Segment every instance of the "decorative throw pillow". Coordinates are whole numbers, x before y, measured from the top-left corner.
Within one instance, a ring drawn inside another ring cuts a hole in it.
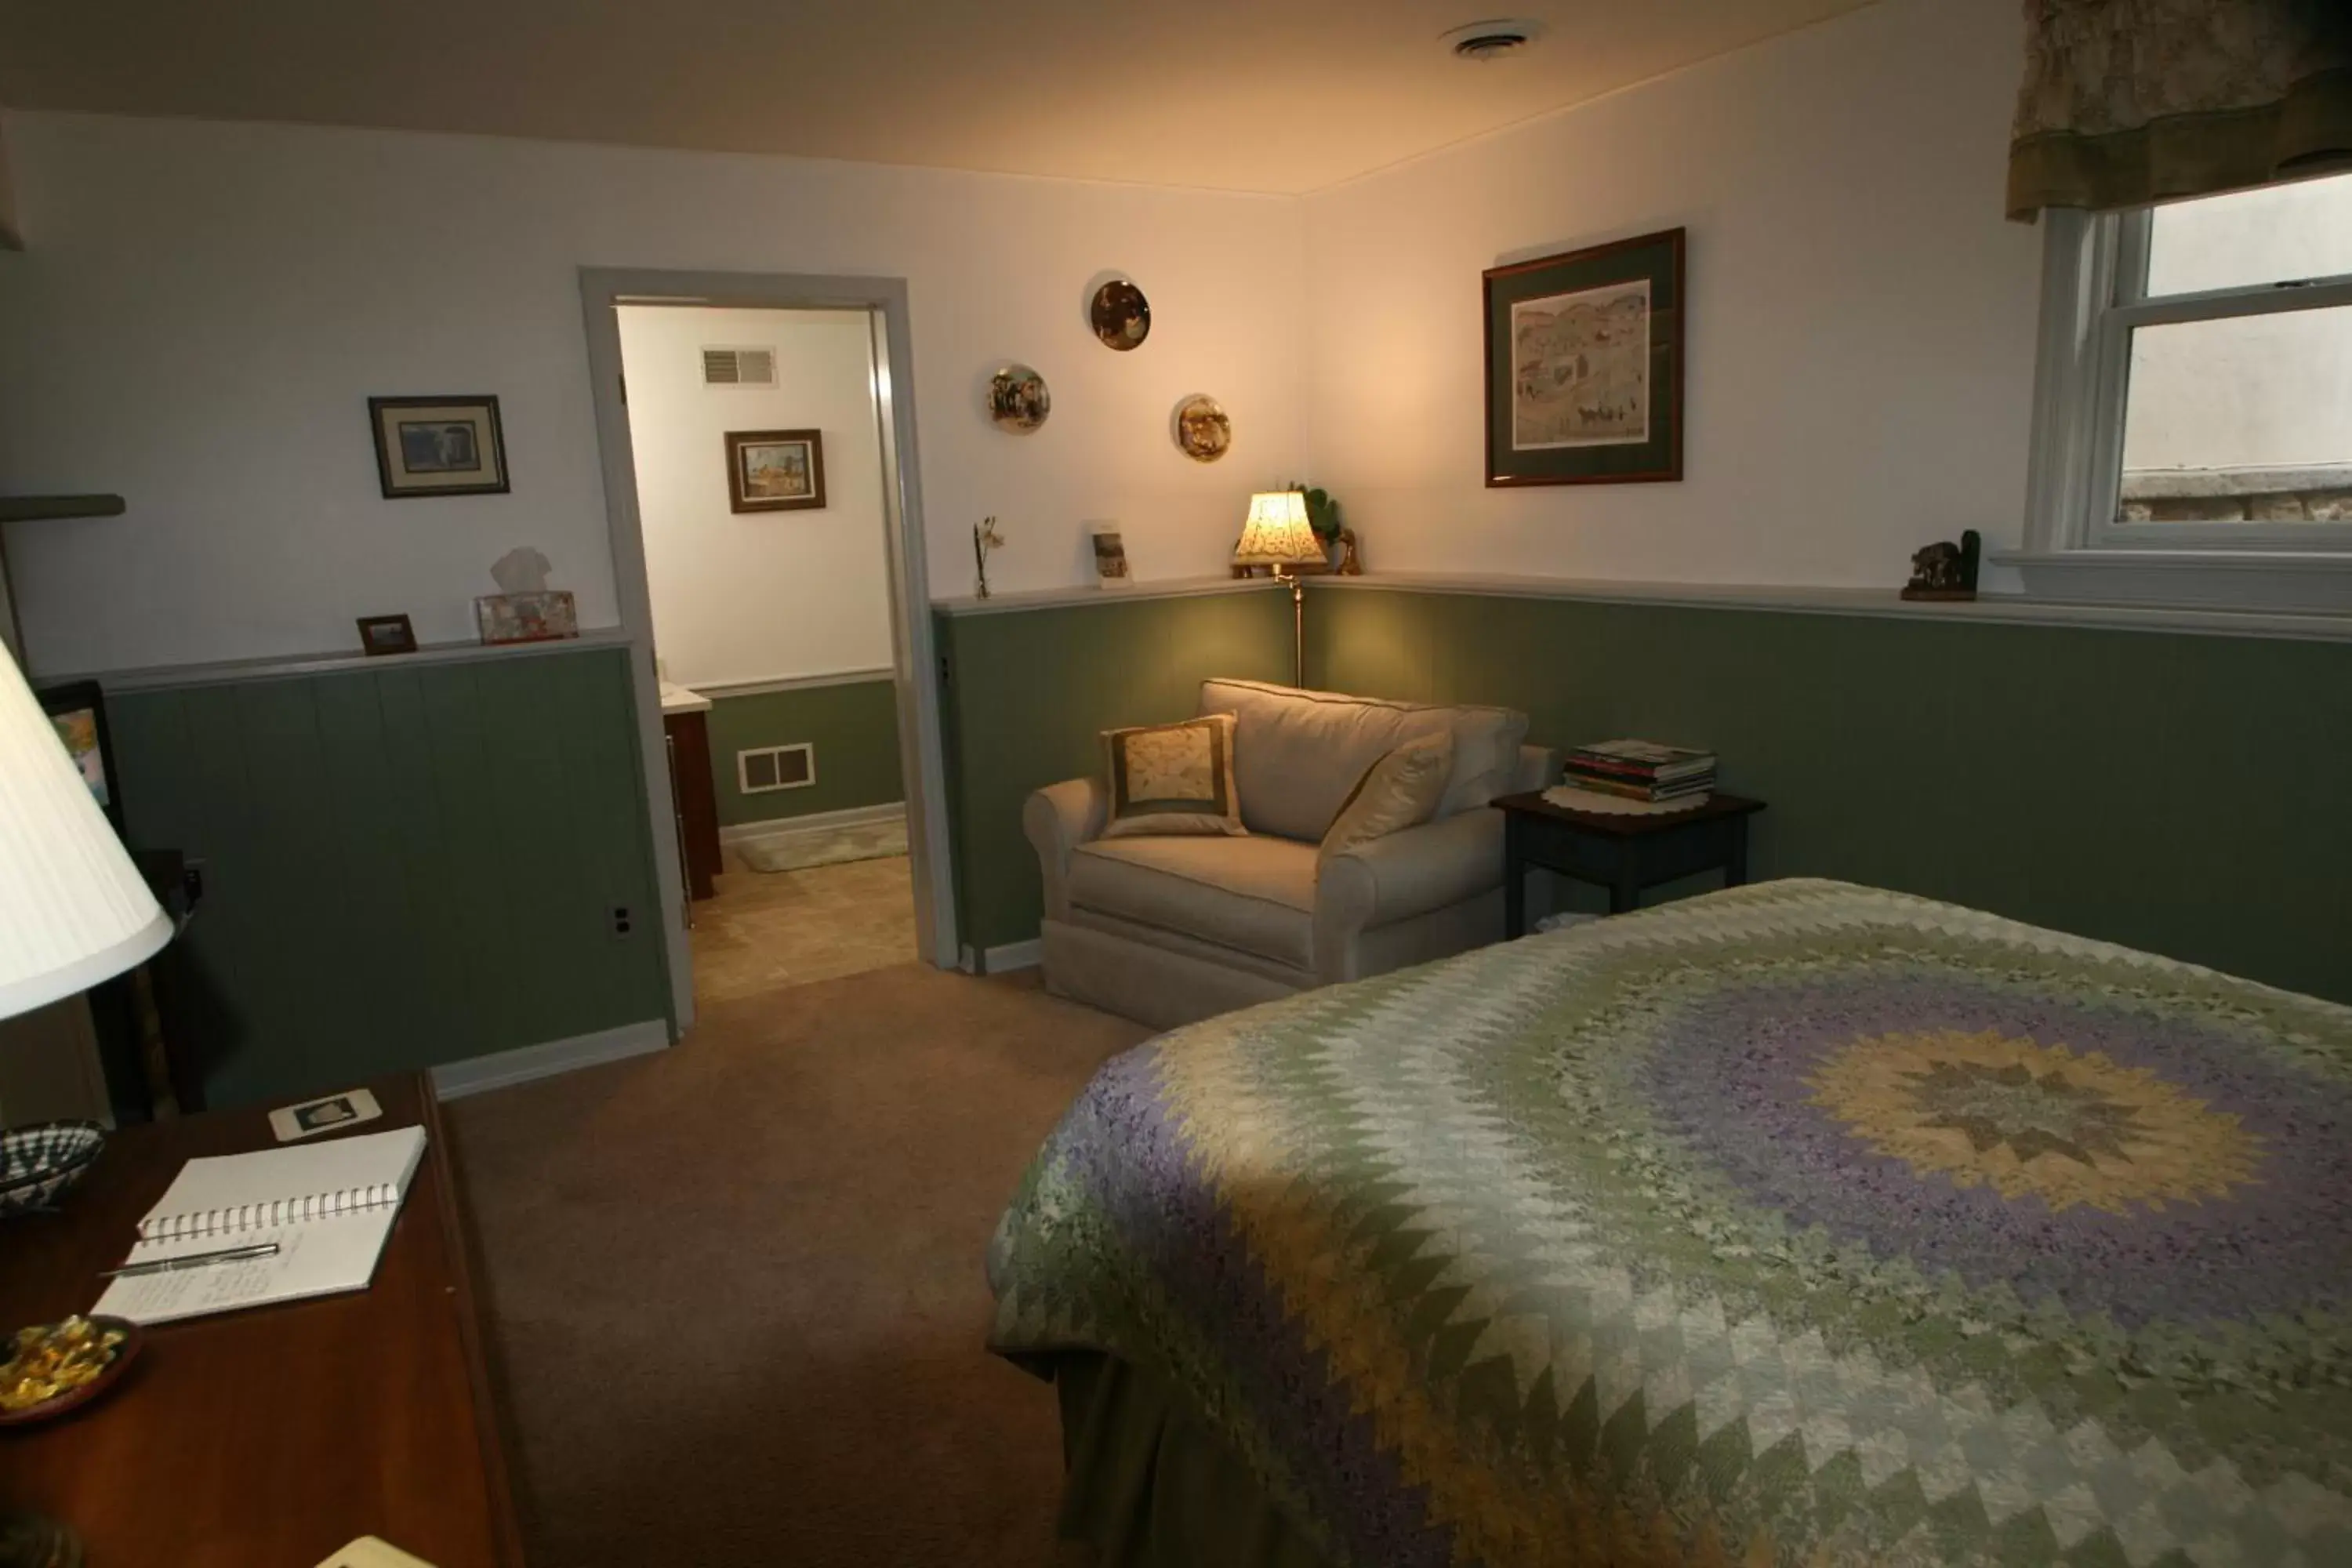
[[[1392,749],[1371,765],[1352,793],[1321,842],[1318,868],[1324,859],[1431,819],[1445,792],[1456,748],[1452,731],[1440,731]]]
[[[1215,714],[1175,724],[1104,731],[1109,787],[1109,809],[1102,838],[1151,835],[1244,835],[1235,786],[1233,758],[1235,721],[1232,714]]]

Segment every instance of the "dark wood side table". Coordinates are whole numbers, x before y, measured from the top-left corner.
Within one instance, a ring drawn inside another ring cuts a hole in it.
[[[1748,818],[1766,806],[1761,801],[1717,793],[1704,805],[1674,814],[1644,815],[1580,812],[1551,804],[1538,792],[1505,796],[1492,803],[1506,815],[1506,939],[1525,934],[1525,872],[1537,866],[1576,879],[1601,884],[1608,889],[1612,915],[1636,908],[1642,889],[1709,869],[1721,869],[1726,887],[1747,881]]]
[[[424,1124],[429,1142],[368,1290],[157,1325],[119,1386],[52,1424],[0,1430],[0,1505],[43,1513],[79,1533],[91,1568],[167,1563],[176,1568],[310,1568],[359,1535],[374,1533],[442,1568],[520,1568],[521,1558],[448,1143],[427,1079],[409,1074],[370,1085],[385,1114],[355,1133]],[[0,1220],[0,1331],[89,1310],[100,1289],[96,1271],[121,1260],[142,1215],[189,1157],[277,1147],[258,1106],[131,1127],[111,1134],[92,1172],[60,1200],[59,1212]]]
[[[724,867],[719,836],[715,779],[711,759],[706,710],[666,711],[664,724],[670,752],[670,769],[684,874],[690,901],[707,900],[716,896],[715,878]]]

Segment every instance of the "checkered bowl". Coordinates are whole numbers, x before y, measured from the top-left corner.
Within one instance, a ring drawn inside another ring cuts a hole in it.
[[[0,1132],[0,1216],[47,1207],[86,1173],[97,1159],[104,1142],[104,1130],[96,1121],[77,1120],[37,1123]]]

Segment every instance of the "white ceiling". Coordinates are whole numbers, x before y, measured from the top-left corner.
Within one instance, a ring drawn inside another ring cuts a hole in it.
[[[1868,4],[1865,0],[0,0],[0,103],[25,108],[376,126],[807,156],[1266,192],[1307,192]],[[1449,27],[1498,15],[1535,17],[1549,34],[1522,58],[1481,66],[1453,60],[1437,39]]]

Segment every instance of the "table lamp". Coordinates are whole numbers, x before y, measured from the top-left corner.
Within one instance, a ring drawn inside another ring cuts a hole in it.
[[[1235,566],[1271,566],[1277,581],[1289,583],[1294,604],[1294,685],[1304,687],[1303,587],[1295,570],[1286,574],[1284,568],[1328,562],[1325,547],[1311,527],[1303,492],[1290,490],[1253,494],[1246,521],[1232,561]]]
[[[141,963],[163,947],[174,929],[103,814],[58,734],[6,651],[0,648],[0,1019],[25,1013],[76,994]]]

